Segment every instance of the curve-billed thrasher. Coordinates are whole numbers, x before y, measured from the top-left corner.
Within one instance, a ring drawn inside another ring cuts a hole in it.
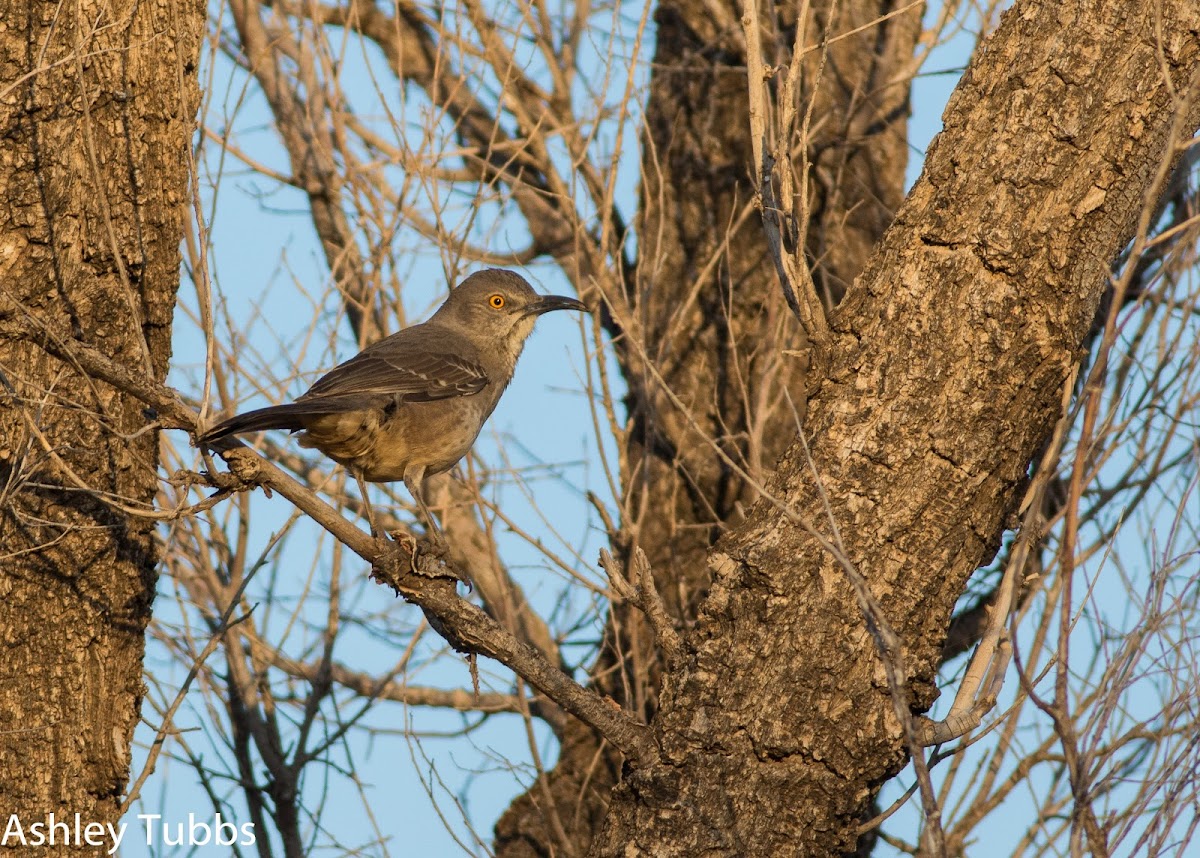
[[[254,410],[224,420],[198,438],[206,445],[232,434],[269,429],[301,431],[300,446],[315,448],[349,469],[358,480],[373,532],[375,528],[363,481],[384,482],[403,479],[438,542],[443,542],[440,531],[422,496],[423,478],[449,470],[468,452],[513,376],[518,357],[539,315],[561,309],[586,310],[584,304],[570,297],[538,295],[523,277],[503,269],[490,269],[473,274],[456,287],[430,319],[382,339],[321,377],[308,391],[292,403]]]

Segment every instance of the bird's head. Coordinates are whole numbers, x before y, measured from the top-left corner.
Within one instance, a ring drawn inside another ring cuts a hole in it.
[[[430,320],[451,321],[472,336],[478,336],[493,342],[502,342],[518,353],[539,316],[554,310],[586,310],[586,306],[574,298],[552,295],[544,296],[537,293],[524,278],[513,272],[501,269],[488,269],[471,275],[452,291],[447,299]]]

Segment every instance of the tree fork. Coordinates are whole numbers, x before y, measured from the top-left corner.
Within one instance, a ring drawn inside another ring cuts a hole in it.
[[[812,460],[794,443],[768,486],[775,502],[762,501],[720,547],[725,556],[678,668],[667,674],[661,708],[652,726],[667,759],[645,771],[630,770],[617,790],[593,855],[838,854],[853,850],[865,808],[879,785],[899,772],[907,757],[877,649],[841,568],[794,518],[816,527],[866,577],[903,644],[912,710],[921,712],[935,700],[938,654],[955,601],[972,571],[992,556],[1022,488],[1028,464],[1059,413],[1061,386],[1075,364],[1115,257],[1146,222],[1173,164],[1200,123],[1200,108],[1191,100],[1200,53],[1200,10],[1188,2],[1028,2],[1009,10],[956,89],[923,174],[867,268],[834,317],[831,372],[811,402],[804,428]]]

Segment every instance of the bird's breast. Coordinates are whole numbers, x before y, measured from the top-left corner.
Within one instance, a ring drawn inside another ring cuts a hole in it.
[[[316,448],[345,466],[360,471],[366,481],[389,482],[403,479],[406,470],[412,466],[423,467],[427,476],[446,471],[463,458],[470,449],[496,402],[489,389],[476,395],[428,402],[393,401],[384,407],[317,417],[311,420],[300,440],[303,446]]]

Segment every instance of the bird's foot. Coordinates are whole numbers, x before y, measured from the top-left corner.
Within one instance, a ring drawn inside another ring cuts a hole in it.
[[[450,549],[449,545],[441,534],[436,532],[428,533],[426,539],[422,543],[422,551],[427,554],[440,560],[448,560]]]
[[[413,574],[420,574],[429,577],[434,577],[422,571],[418,562],[418,558],[425,553],[417,537],[407,530],[393,530],[387,532],[387,536],[408,555],[409,571]]]
[[[448,577],[447,573],[467,585],[468,589],[473,589],[473,584],[469,577],[450,558],[450,547],[440,532],[433,531],[428,533],[428,538],[420,542],[420,553],[418,573],[432,577]]]
[[[413,534],[405,530],[394,530],[387,533],[390,538],[403,547],[414,559],[418,551],[418,540]]]
[[[387,533],[393,541],[403,548],[409,559],[409,571],[414,574],[432,578],[454,577],[463,581],[462,576],[448,560],[449,547],[445,540],[433,535],[423,540],[418,540],[411,532],[404,530],[395,530]]]

